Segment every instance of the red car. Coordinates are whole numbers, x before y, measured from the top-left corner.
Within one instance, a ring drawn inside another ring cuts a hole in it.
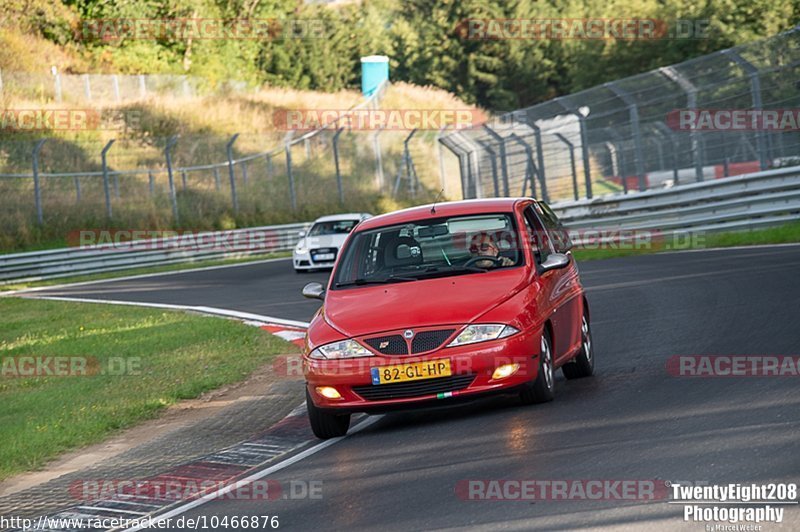
[[[320,283],[308,283],[302,295],[325,301],[309,326],[304,354],[308,416],[315,435],[322,439],[346,435],[352,412],[370,413],[432,405],[496,393],[518,393],[524,403],[550,402],[554,396],[554,371],[560,367],[568,379],[593,375],[594,366],[588,306],[571,251],[571,243],[553,211],[543,202],[525,197],[452,202],[412,208],[364,220],[352,231],[342,249],[326,290]]]

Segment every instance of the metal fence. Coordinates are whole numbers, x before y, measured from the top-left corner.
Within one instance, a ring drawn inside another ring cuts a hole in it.
[[[0,71],[0,95],[12,96],[39,101],[86,103],[98,102],[119,103],[139,100],[154,96],[190,97],[219,92],[245,92],[251,89],[244,81],[227,80],[223,83],[213,85],[203,78],[184,75],[155,74],[141,75],[106,74],[62,74],[55,70],[49,74],[33,72]]]
[[[356,200],[384,194],[397,198],[426,198],[447,187],[444,164],[436,150],[439,131],[395,130],[355,131],[342,127],[339,119],[315,130],[258,135],[236,134],[227,139],[205,135],[153,139],[123,138],[100,142],[94,139],[64,141],[59,138],[0,138],[0,156],[15,173],[0,173],[0,203],[4,209],[3,220],[15,225],[58,223],[65,232],[86,223],[99,224],[129,219],[122,215],[135,210],[141,214],[157,208],[170,213],[172,226],[180,226],[191,213],[193,223],[200,217],[222,212],[283,213],[276,221],[310,218],[319,213],[348,208],[362,211],[367,205]],[[378,108],[384,88],[351,109]],[[43,146],[53,147],[54,157],[42,155]],[[460,193],[452,183],[449,191]],[[179,159],[176,155],[176,147],[182,148]]]
[[[693,110],[692,116],[717,116],[720,110],[745,110],[753,116],[764,110],[791,111],[780,116],[791,117],[800,107],[800,31],[799,27],[773,37],[609,83],[500,116],[482,126],[448,133],[440,141],[457,156],[464,198],[533,194],[554,202],[614,193],[626,193],[708,180],[800,163],[800,135],[797,124],[782,129],[734,127],[703,128],[699,120],[686,127],[678,120],[680,110]]]

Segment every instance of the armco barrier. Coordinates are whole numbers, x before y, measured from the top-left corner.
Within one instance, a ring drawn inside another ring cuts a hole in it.
[[[559,203],[552,206],[568,229],[657,229],[666,233],[678,231],[712,231],[735,230],[762,227],[800,219],[800,167],[790,167],[683,185],[671,188]]]
[[[24,282],[87,274],[109,272],[142,267],[190,262],[202,260],[236,258],[291,250],[298,240],[300,232],[309,229],[309,222],[204,233],[198,233],[189,238],[185,236],[148,240],[142,240],[119,244],[105,244],[84,248],[80,247],[0,255],[0,285],[15,282]],[[226,239],[242,244],[226,245]],[[204,241],[203,236],[210,237]]]
[[[554,204],[553,207],[569,230],[656,230],[663,234],[686,231],[728,231],[751,229],[784,223],[800,219],[800,166],[778,169],[663,189]],[[308,230],[309,223],[259,227],[212,233],[218,237],[228,235],[250,242],[260,242],[255,248],[207,248],[182,241],[180,237],[116,245],[101,245],[86,249],[73,248],[0,255],[0,283],[31,281],[94,273],[109,272],[141,267],[189,262],[211,259],[232,258],[291,250],[298,240],[300,231]]]

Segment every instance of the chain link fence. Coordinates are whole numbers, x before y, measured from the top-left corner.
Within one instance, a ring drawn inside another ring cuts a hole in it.
[[[443,189],[452,196],[460,196],[460,187],[447,176],[457,177],[457,167],[443,157],[437,141],[442,131],[390,129],[360,130],[347,127],[340,118],[316,129],[222,136],[201,134],[155,138],[78,136],[70,139],[17,134],[0,136],[0,172],[0,223],[6,236],[46,228],[52,239],[76,229],[91,227],[193,227],[220,229],[270,223],[304,222],[325,213],[348,211],[376,211],[385,197],[395,201],[390,207],[432,200]],[[385,88],[355,106],[351,110],[379,109]]]
[[[800,164],[800,123],[800,31],[799,27],[774,37],[605,84],[502,115],[484,125],[449,133],[440,140],[457,158],[464,197],[535,195],[554,202],[673,186],[773,168]]]
[[[85,104],[96,102],[121,103],[145,99],[151,97],[190,97],[218,93],[246,92],[252,89],[243,81],[229,80],[215,86],[201,78],[183,75],[156,74],[140,75],[104,74],[62,74],[54,69],[51,74],[31,72],[0,71],[0,96],[7,96],[39,101],[67,102]]]

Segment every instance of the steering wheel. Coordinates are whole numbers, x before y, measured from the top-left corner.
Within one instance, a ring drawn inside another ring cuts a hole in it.
[[[464,268],[470,268],[472,267],[481,268],[474,265],[482,261],[487,261],[492,262],[493,266],[498,266],[502,265],[502,258],[498,256],[486,256],[480,255],[471,258],[464,264]],[[484,267],[480,269],[485,269]]]

